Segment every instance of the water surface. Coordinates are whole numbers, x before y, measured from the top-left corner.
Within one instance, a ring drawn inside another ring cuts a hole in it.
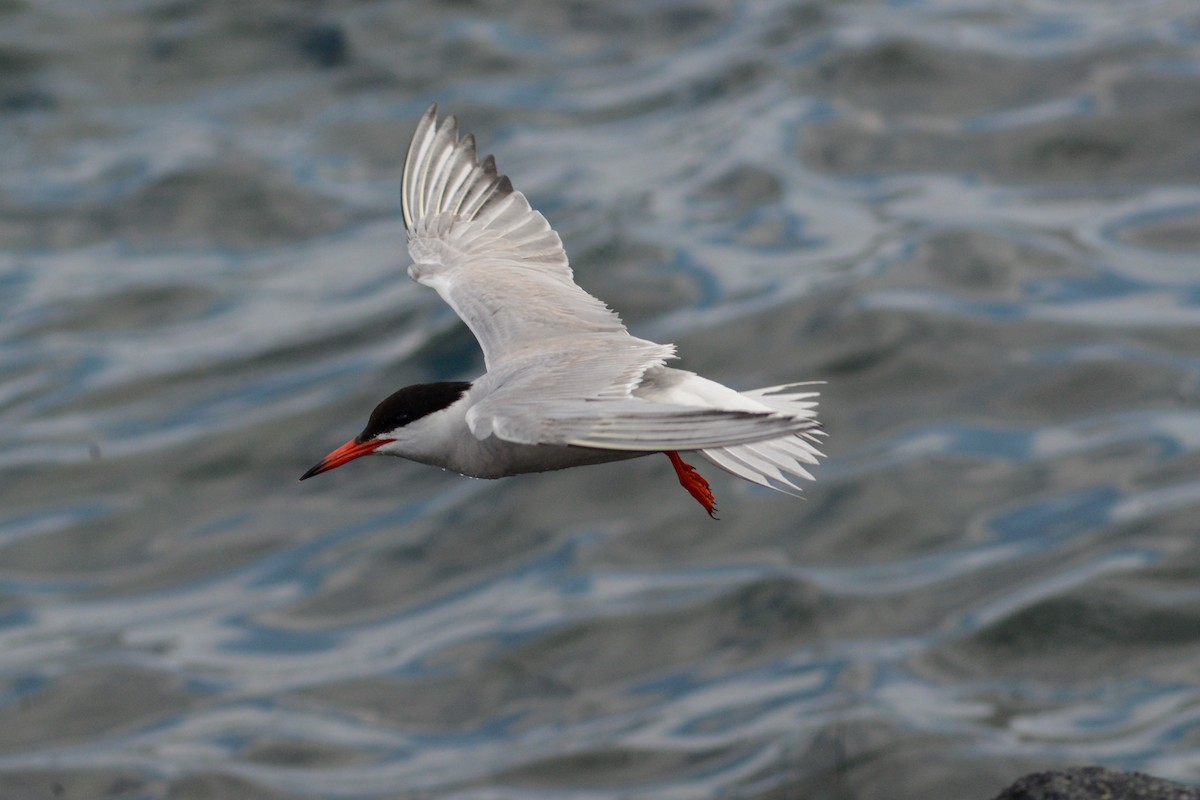
[[[1181,2],[632,3],[212,3],[139,1],[92,6],[64,1],[0,6],[0,795],[25,798],[792,798],[988,797],[1025,770],[1091,762],[1200,783],[1200,550],[1196,536],[1200,465],[1200,12]],[[366,460],[300,485],[298,475],[360,428],[374,403],[404,383],[473,378],[484,369],[475,341],[435,294],[407,280],[397,191],[404,152],[417,117],[436,98],[561,231],[581,284],[620,310],[635,334],[679,344],[683,365],[739,388],[820,379],[829,457],[801,501],[710,472],[724,518],[716,524],[680,489],[663,457],[497,481],[475,481],[397,460]]]

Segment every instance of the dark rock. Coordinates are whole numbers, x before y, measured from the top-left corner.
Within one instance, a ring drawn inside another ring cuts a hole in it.
[[[1200,789],[1183,785],[1137,772],[1118,772],[1099,767],[1078,767],[1062,770],[1033,773],[1021,778],[1000,793],[994,800],[1200,800]]]

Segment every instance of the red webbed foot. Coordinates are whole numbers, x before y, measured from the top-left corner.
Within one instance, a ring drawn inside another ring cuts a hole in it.
[[[677,451],[664,451],[670,460],[676,472],[682,486],[703,506],[710,517],[717,520],[715,498],[706,479],[696,471],[694,467],[684,462]]]

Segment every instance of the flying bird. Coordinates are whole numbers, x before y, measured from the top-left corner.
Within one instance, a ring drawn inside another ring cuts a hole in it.
[[[436,102],[420,119],[408,151],[402,178],[402,202],[412,279],[435,290],[472,331],[482,349],[487,373],[473,381],[448,381],[404,387],[378,404],[359,435],[327,455],[300,478],[304,480],[370,454],[398,456],[482,479],[601,463],[659,453],[668,456],[682,486],[715,518],[716,503],[708,481],[679,455],[693,452],[738,477],[793,495],[800,491],[797,479],[813,479],[805,466],[817,464],[819,428],[811,384],[796,383],[740,392],[693,373],[665,365],[676,357],[675,347],[632,336],[615,312],[575,283],[560,236],[497,169],[492,155],[477,161],[473,135],[459,136],[453,115],[438,124]]]

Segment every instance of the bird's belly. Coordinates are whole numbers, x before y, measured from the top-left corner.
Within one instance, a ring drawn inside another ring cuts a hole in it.
[[[443,465],[462,474],[479,478],[497,478],[519,474],[558,470],[573,467],[622,460],[648,455],[644,452],[609,450],[570,446],[548,445],[527,445],[511,443],[491,436],[487,440],[472,442],[471,453],[456,453],[455,463]]]

